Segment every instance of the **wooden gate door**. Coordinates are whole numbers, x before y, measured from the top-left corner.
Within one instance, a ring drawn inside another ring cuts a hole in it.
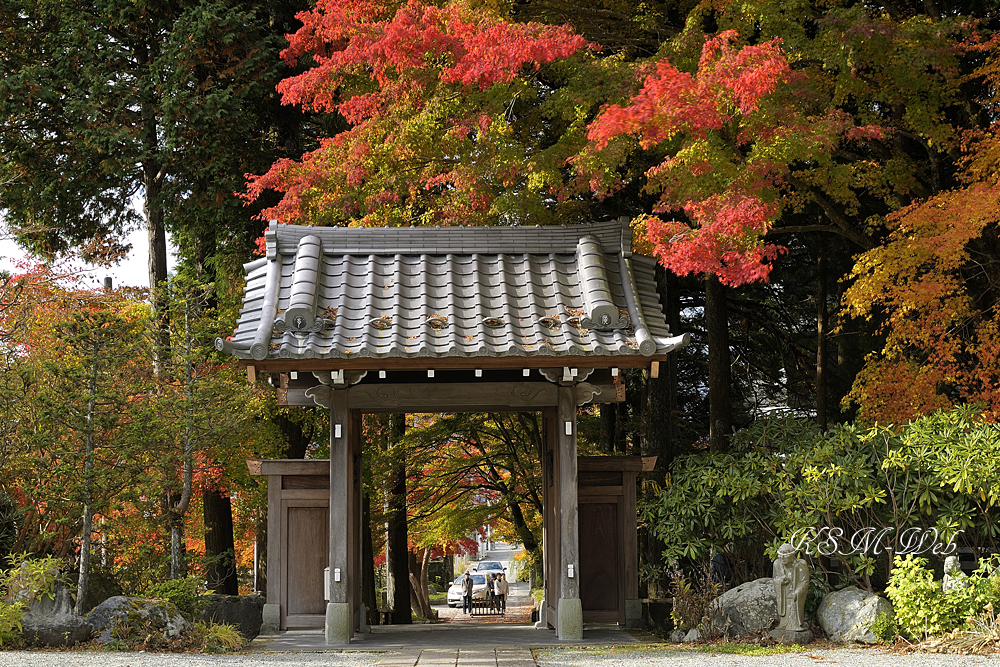
[[[283,594],[282,607],[284,628],[324,627],[326,604],[324,586],[324,570],[329,562],[328,547],[329,521],[327,501],[285,501],[283,526],[287,527],[281,555],[286,565],[282,572],[284,579],[281,588]]]
[[[622,553],[620,535],[622,504],[620,497],[588,498],[581,494],[579,502],[580,568],[580,590],[585,622],[615,622],[624,623],[624,589],[622,580]]]

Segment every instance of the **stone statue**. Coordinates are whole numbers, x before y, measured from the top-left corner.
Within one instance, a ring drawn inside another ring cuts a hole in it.
[[[795,558],[795,548],[786,543],[778,549],[778,558],[774,561],[772,582],[774,587],[779,618],[778,626],[770,634],[774,641],[804,643],[812,641],[812,632],[804,625],[804,610],[809,582],[809,572],[805,559]]]
[[[942,587],[943,591],[958,589],[969,588],[969,583],[965,575],[961,569],[958,556],[952,555],[945,559]]]

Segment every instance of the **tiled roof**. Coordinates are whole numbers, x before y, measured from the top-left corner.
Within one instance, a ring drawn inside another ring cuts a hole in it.
[[[555,227],[342,228],[303,227],[273,223],[266,233],[267,257],[245,265],[247,280],[245,298],[234,336],[216,346],[244,360],[430,357],[522,357],[544,355],[662,355],[686,343],[687,336],[670,336],[654,285],[654,259],[632,254],[630,231],[617,222]]]

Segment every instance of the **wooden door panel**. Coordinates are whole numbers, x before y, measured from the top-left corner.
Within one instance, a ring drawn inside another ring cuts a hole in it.
[[[621,577],[618,519],[618,502],[582,502],[579,507],[580,573],[580,594],[584,611],[617,613],[619,609],[620,575]]]
[[[328,564],[328,539],[329,521],[327,507],[288,507],[286,516],[287,534],[286,540],[287,550],[287,614],[325,614],[326,605],[323,587],[324,583],[324,570]]]

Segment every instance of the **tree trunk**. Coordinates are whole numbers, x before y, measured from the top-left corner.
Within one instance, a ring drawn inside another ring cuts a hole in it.
[[[825,431],[828,425],[827,406],[827,363],[826,344],[827,310],[826,261],[824,248],[820,248],[818,262],[817,317],[816,389],[817,423],[821,430]]]
[[[728,319],[725,288],[715,275],[709,275],[705,280],[706,287],[705,314],[709,351],[709,377],[710,447],[716,451],[727,451],[732,428],[731,369],[729,342]]]
[[[239,595],[235,555],[231,501],[229,497],[215,490],[204,490],[203,495],[205,526],[205,545],[207,565],[206,576],[208,588],[219,594],[232,595]]]
[[[83,616],[86,611],[85,607],[87,595],[89,591],[89,576],[91,549],[92,517],[92,507],[90,502],[86,502],[83,509],[81,543],[80,562],[78,582],[77,598],[74,609],[74,613],[79,616]]]
[[[184,381],[185,413],[186,421],[183,436],[182,475],[182,488],[178,501],[170,507],[171,545],[171,580],[186,576],[186,546],[184,542],[184,518],[189,507],[193,491],[193,462],[196,437],[194,421],[195,417],[194,390],[197,379],[197,373],[193,361],[193,349],[192,317],[190,301],[186,299],[184,313]]]
[[[405,413],[390,416],[391,434],[391,452],[393,463],[387,479],[386,546],[387,574],[387,596],[392,609],[395,624],[412,624],[412,608],[411,604],[408,559],[406,460],[404,449],[399,441],[405,432]]]
[[[150,286],[150,299],[153,311],[154,333],[153,356],[153,371],[156,376],[162,375],[168,356],[170,344],[166,294],[167,266],[166,234],[163,216],[163,205],[161,196],[163,175],[157,162],[153,160],[147,160],[143,165],[143,185],[145,193],[143,212],[146,220],[149,252],[148,267]],[[156,125],[155,119],[148,122],[147,133],[152,133],[153,146],[155,146]]]
[[[408,577],[410,585],[411,602],[422,618],[433,619],[433,611],[430,605],[427,581],[427,571],[429,560],[429,549],[424,548],[419,562],[415,552],[408,552]]]
[[[179,516],[175,516],[171,522],[170,531],[170,579],[177,579],[186,576],[186,552],[182,520]]]
[[[92,348],[93,356],[89,370],[88,387],[88,410],[86,420],[85,447],[85,491],[80,544],[80,558],[77,597],[74,610],[76,614],[82,616],[84,612],[89,585],[89,577],[93,512],[92,508],[94,487],[93,476],[95,449],[95,425],[97,401],[97,383],[98,375],[96,357],[99,351],[100,343],[95,343]]]

